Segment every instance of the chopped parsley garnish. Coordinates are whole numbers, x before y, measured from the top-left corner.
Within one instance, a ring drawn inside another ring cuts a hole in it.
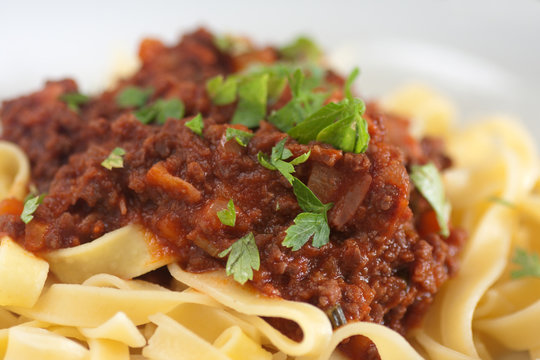
[[[238,104],[231,122],[233,124],[241,124],[246,126],[249,128],[254,128],[258,126],[260,121],[264,119],[266,115],[268,84],[269,75],[267,74],[249,76],[238,84]]]
[[[214,43],[219,50],[229,53],[233,55],[239,55],[248,52],[252,49],[252,45],[248,39],[241,37],[229,35],[225,35],[219,36],[214,37]]]
[[[311,189],[298,179],[294,178],[292,183],[293,187],[293,191],[297,199],[299,206],[306,212],[317,213],[321,213],[325,214],[333,205],[333,203],[323,204],[312,191]]]
[[[246,147],[251,139],[254,135],[253,133],[241,130],[234,128],[230,127],[226,129],[226,131],[225,136],[227,141],[234,139],[240,145],[244,147]]]
[[[492,196],[488,198],[488,202],[489,201],[505,206],[512,208],[516,207],[515,206],[513,203],[507,200],[497,196]]]
[[[283,58],[287,60],[296,62],[300,61],[304,61],[315,62],[319,61],[322,53],[319,47],[310,39],[307,37],[303,36],[298,38],[291,43],[285,46],[280,49],[280,53]]]
[[[139,107],[144,106],[154,91],[152,88],[143,88],[135,86],[128,86],[121,92],[116,96],[116,102],[118,106],[122,108]]]
[[[167,119],[171,118],[179,120],[184,116],[185,107],[183,103],[180,99],[160,99],[151,104],[143,107],[136,111],[135,115],[138,120],[144,124],[148,124],[154,121],[159,124],[164,124]]]
[[[223,75],[219,75],[208,80],[206,84],[206,89],[213,103],[217,105],[224,105],[232,103],[236,100],[236,96],[238,84],[238,79],[230,75],[224,82]]]
[[[79,93],[66,93],[61,95],[59,99],[65,103],[72,111],[79,112],[80,108],[80,105],[86,104],[90,99],[91,98],[87,96]]]
[[[540,259],[537,253],[528,253],[525,249],[517,248],[513,257],[512,262],[517,265],[518,265],[522,268],[511,273],[511,277],[515,279],[523,277],[540,277]]]
[[[200,113],[191,120],[186,122],[185,126],[192,130],[196,135],[202,136],[202,132],[204,127],[204,124],[202,119],[202,115]]]
[[[327,311],[327,314],[334,329],[338,328],[346,324],[347,320],[345,316],[342,308],[340,304],[337,304],[332,308]]]
[[[20,217],[22,221],[26,224],[28,224],[34,217],[33,215],[39,206],[41,203],[42,205],[43,200],[46,195],[47,194],[40,194],[42,195],[29,196],[25,201],[23,210]]]
[[[362,153],[366,151],[369,143],[370,137],[366,120],[362,116],[365,111],[365,105],[363,101],[357,98],[353,98],[350,88],[359,71],[355,69],[348,78],[345,87],[346,98],[338,103],[330,103],[321,108],[310,115],[304,120],[288,131],[289,134],[303,144],[315,140],[332,145],[336,148],[347,152]]]
[[[108,157],[100,164],[108,170],[112,170],[112,168],[123,168],[124,164],[123,163],[123,157],[126,153],[124,149],[119,147],[116,147],[116,148],[112,150]]]
[[[285,246],[290,248],[294,251],[298,250],[309,241],[310,238],[313,238],[312,245],[318,248],[328,243],[329,239],[330,229],[326,219],[325,214],[303,212],[298,214],[294,220],[294,225],[290,226],[286,231],[286,236],[282,243]]]
[[[236,226],[235,225],[236,219],[236,213],[234,203],[232,199],[230,199],[227,205],[227,208],[219,211],[218,210],[217,215],[222,224],[232,227]]]
[[[282,93],[286,85],[287,81],[287,77],[294,68],[289,65],[281,63],[275,63],[277,64],[261,66],[263,65],[256,65],[249,68],[247,74],[250,75],[259,75],[267,74],[268,76],[267,92],[268,98],[268,102],[273,103],[278,100]]]
[[[411,168],[411,172],[410,177],[415,186],[432,207],[436,214],[437,221],[440,228],[440,234],[446,237],[449,236],[449,230],[448,225],[450,214],[450,205],[445,196],[443,182],[438,170],[432,162],[425,165],[413,165]]]
[[[269,115],[268,121],[273,124],[279,129],[284,132],[288,131],[296,125],[302,122],[310,114],[321,108],[327,96],[325,93],[316,93],[311,90],[311,85],[305,86],[305,75],[300,69],[296,69],[293,74],[288,76],[289,85],[291,89],[292,98],[288,103],[278,110]]]
[[[293,190],[297,198],[298,204],[305,211],[297,215],[294,221],[294,225],[290,226],[286,231],[286,235],[281,245],[291,248],[294,251],[298,250],[312,238],[312,246],[319,248],[329,242],[330,229],[328,224],[327,215],[327,211],[331,208],[333,204],[323,204],[308,187],[297,178],[293,177]]]
[[[220,257],[225,257],[228,253],[229,255],[226,266],[226,272],[228,276],[233,275],[235,281],[240,282],[238,283],[243,284],[248,280],[253,280],[253,270],[259,270],[260,264],[260,257],[253,233],[250,233],[239,239],[228,248],[218,255]]]
[[[285,148],[285,145],[287,138],[284,138],[275,145],[272,149],[271,156],[269,157],[265,154],[261,152],[258,153],[258,160],[261,165],[270,170],[278,170],[292,185],[293,177],[291,174],[295,171],[294,166],[304,162],[310,157],[310,152],[305,153],[289,162],[284,161],[293,156],[293,155],[289,149]]]
[[[350,99],[354,98],[353,97],[351,89],[352,85],[356,79],[359,75],[360,71],[358,67],[354,68],[350,75],[348,77],[346,81],[344,89],[345,97]]]
[[[294,220],[294,225],[290,226],[286,231],[286,236],[281,244],[295,251],[299,249],[313,237],[312,245],[318,248],[328,243],[329,241],[330,230],[327,218],[327,212],[334,204],[323,204],[310,189],[297,178],[291,175],[295,171],[294,166],[304,162],[309,158],[311,151],[305,153],[289,162],[284,161],[293,156],[291,151],[285,147],[286,137],[274,146],[270,157],[260,151],[258,154],[258,159],[261,165],[271,170],[277,170],[292,184],[294,193],[300,206],[304,212],[300,213]],[[280,208],[276,204],[276,211]]]

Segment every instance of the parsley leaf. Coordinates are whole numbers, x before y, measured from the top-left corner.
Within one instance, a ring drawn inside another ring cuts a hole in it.
[[[28,224],[34,217],[33,215],[39,206],[41,203],[42,205],[43,200],[46,195],[47,194],[40,194],[42,195],[38,195],[31,197],[30,197],[25,201],[23,210],[20,217],[22,221],[26,224]]]
[[[260,164],[270,170],[278,170],[292,185],[294,176],[290,175],[295,171],[294,166],[305,162],[309,157],[311,152],[305,153],[289,162],[284,161],[291,157],[292,155],[291,151],[285,147],[285,145],[287,138],[280,140],[272,149],[271,157],[261,152],[258,153],[258,159]]]
[[[297,199],[299,206],[306,212],[321,213],[325,213],[334,205],[331,203],[327,204],[323,204],[309,188],[302,182],[298,179],[294,178],[292,182],[293,187],[293,191]]]
[[[512,260],[513,263],[518,265],[522,268],[520,270],[516,270],[511,273],[511,277],[515,279],[523,277],[540,277],[540,259],[537,253],[529,253],[525,250],[518,247],[515,251],[514,257]]]
[[[214,39],[214,43],[219,50],[223,52],[229,53],[233,55],[239,55],[250,51],[252,48],[251,42],[246,38],[225,34],[227,35],[215,36]]]
[[[230,199],[227,206],[227,209],[224,209],[217,212],[217,215],[222,224],[233,227],[235,226],[236,217],[236,213],[234,203],[232,199]]]
[[[352,99],[353,97],[351,90],[351,87],[354,82],[359,75],[360,72],[358,67],[357,67],[355,68],[354,68],[350,75],[348,77],[345,84],[344,91],[346,98]]]
[[[116,96],[116,102],[119,107],[123,108],[136,107],[140,107],[144,105],[148,100],[154,91],[152,88],[143,88],[135,86],[128,86],[121,92]]]
[[[237,78],[230,76],[224,81],[223,75],[219,75],[210,79],[206,83],[206,89],[213,103],[217,105],[224,105],[232,103],[236,100],[236,94],[237,90],[238,82]]]
[[[429,163],[421,166],[417,165],[413,165],[411,168],[410,178],[419,191],[429,203],[435,212],[440,229],[440,234],[446,237],[449,236],[449,230],[448,225],[450,214],[450,205],[445,196],[443,182],[438,170],[433,163]]]
[[[183,103],[180,99],[167,99],[165,100],[161,99],[154,102],[154,107],[158,107],[158,113],[155,121],[159,124],[164,124],[167,120],[167,119],[171,118],[179,120],[184,117],[185,107]]]
[[[281,131],[287,131],[294,138],[303,144],[315,140],[329,144],[344,151],[358,153],[366,152],[370,138],[367,123],[363,116],[365,109],[365,105],[363,101],[352,96],[351,87],[359,73],[359,69],[355,68],[349,76],[346,82],[344,90],[347,98],[337,103],[331,103],[319,108],[302,121],[296,121],[296,126]]]
[[[510,208],[514,208],[515,206],[513,203],[505,199],[494,195],[494,196],[489,197],[487,200],[501,205],[506,206]]]
[[[304,211],[294,218],[294,225],[290,226],[286,231],[286,235],[282,243],[285,246],[290,248],[294,251],[299,249],[308,242],[310,238],[313,238],[312,243],[313,246],[319,248],[329,242],[330,230],[327,219],[327,212],[334,204],[323,204],[308,187],[297,178],[293,177],[292,185],[299,205]]]
[[[302,122],[291,129],[288,133],[289,135],[304,144],[316,139],[318,133],[328,126],[329,126],[343,113],[343,105],[336,103],[329,103],[309,116]]]
[[[226,141],[232,140],[230,139],[235,139],[238,144],[244,147],[246,147],[251,139],[254,135],[253,133],[245,131],[240,130],[235,128],[230,127],[226,129],[226,135],[225,133]]]
[[[76,93],[66,93],[61,95],[59,99],[65,103],[72,111],[79,112],[80,108],[79,109],[80,105],[86,104],[90,99],[91,98],[87,96],[79,93],[74,92]]]
[[[196,135],[202,136],[202,132],[204,127],[204,124],[202,119],[202,115],[200,113],[191,120],[186,122],[185,126],[192,130]]]
[[[279,63],[271,65],[257,65],[253,66],[248,69],[248,74],[251,75],[258,75],[258,76],[266,74],[268,75],[267,93],[269,102],[273,103],[278,100],[282,93],[286,85],[287,81],[287,77],[290,71],[290,66],[285,64]]]
[[[288,80],[292,95],[292,99],[284,106],[278,110],[269,115],[268,121],[273,124],[281,130],[285,132],[290,130],[295,125],[302,122],[308,115],[321,108],[324,101],[327,96],[325,93],[316,93],[312,91],[311,84],[308,86],[304,86],[305,82],[305,76],[301,69],[296,69],[292,75],[288,74]]]
[[[183,102],[179,99],[160,99],[149,105],[143,107],[136,111],[135,115],[138,120],[144,124],[148,124],[153,121],[159,124],[164,124],[168,118],[178,119],[176,120],[183,118],[185,109]]]
[[[315,62],[319,61],[322,53],[318,46],[310,39],[307,37],[303,36],[294,40],[294,41],[280,49],[280,53],[283,58],[287,60],[296,62],[299,61],[306,61]]]
[[[271,170],[277,170],[292,184],[294,193],[300,206],[304,212],[300,213],[294,220],[294,225],[290,226],[286,231],[286,235],[282,243],[285,246],[290,248],[294,251],[299,249],[313,237],[312,245],[318,248],[328,243],[329,239],[330,230],[327,219],[327,212],[334,204],[323,204],[309,188],[297,178],[291,175],[295,171],[294,166],[304,162],[310,157],[310,152],[301,155],[289,162],[283,161],[288,159],[292,156],[292,152],[284,146],[287,138],[284,138],[274,146],[270,157],[260,151],[258,154],[258,161],[265,167]],[[276,212],[278,209],[279,203],[276,207]]]
[[[228,248],[218,255],[220,257],[225,257],[228,253],[229,255],[226,266],[226,271],[227,275],[233,275],[235,281],[240,282],[238,283],[243,284],[248,280],[253,280],[253,270],[259,270],[260,264],[260,257],[253,233],[250,233],[239,239]]]
[[[251,128],[257,127],[266,114],[268,87],[267,89],[269,75],[267,74],[249,76],[241,82],[238,87],[238,104],[231,122],[233,124],[241,124]]]
[[[123,168],[124,164],[123,163],[123,157],[126,153],[124,149],[117,146],[101,164],[104,167],[109,170],[112,170],[112,168]]]
[[[315,140],[333,145],[335,148],[350,152],[361,153],[366,151],[370,138],[366,121],[362,116],[365,110],[365,105],[362,100],[347,98],[338,103],[329,103],[308,117],[302,122],[289,130],[288,134],[300,142],[305,143]]]
[[[313,238],[312,243],[313,246],[319,248],[329,242],[330,229],[326,220],[325,215],[326,214],[318,213],[302,212],[294,220],[295,225],[290,226],[286,231],[286,237],[281,244],[292,249],[292,251],[297,251],[311,239],[309,238]]]

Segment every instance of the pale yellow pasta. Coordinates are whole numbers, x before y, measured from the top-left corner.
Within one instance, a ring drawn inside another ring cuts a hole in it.
[[[114,275],[122,278],[129,279],[136,277],[163,266],[173,261],[172,255],[160,254],[157,242],[152,234],[135,225],[129,225],[108,233],[93,241],[76,247],[57,250],[44,254],[45,259],[49,262],[52,271],[60,281],[68,283],[81,283],[93,275],[104,273]]]
[[[6,353],[4,359],[9,360],[34,359],[47,360],[89,360],[89,351],[81,345],[73,341],[44,329],[34,327],[22,326],[15,326],[10,329]]]
[[[191,292],[175,292],[164,289],[156,290],[154,286],[147,290],[137,290],[70,284],[54,284],[45,290],[33,308],[9,307],[11,311],[24,316],[46,322],[68,326],[87,327],[96,327],[104,323],[120,311],[124,312],[136,325],[147,323],[150,315],[158,313],[171,311],[177,305],[186,302],[202,303],[211,305],[215,303],[205,295]]]
[[[232,360],[211,344],[206,341],[169,317],[163,314],[155,314],[150,318],[157,326],[155,333],[149,340],[148,346],[143,349],[143,355],[153,360],[173,360],[177,359],[186,360],[195,360],[199,359],[216,360]]]
[[[27,192],[27,187],[30,176],[30,167],[28,159],[22,150],[13,144],[0,140],[0,200],[5,198],[12,197],[23,200]]]
[[[0,241],[0,305],[7,306],[32,307],[37,301],[47,277],[49,267],[48,263],[25,250],[8,237],[2,237]]]
[[[262,334],[256,327],[222,308],[218,307],[210,307],[205,305],[192,303],[185,303],[179,305],[167,315],[190,330],[196,333],[208,342],[212,343],[227,329],[233,326],[237,326],[252,339],[260,343],[262,340]]]
[[[412,120],[411,130],[413,134],[418,136],[425,135],[434,135],[444,137],[448,136],[456,114],[453,104],[446,98],[434,92],[429,88],[421,84],[413,84],[402,87],[381,100],[381,104],[386,111],[406,117]]]
[[[213,345],[226,355],[233,360],[244,360],[247,354],[249,354],[249,358],[253,360],[272,360],[272,354],[261,347],[260,343],[256,342],[245,334],[239,326],[232,326],[225,330],[215,341]]]
[[[0,358],[4,359],[7,348],[9,336],[9,330],[7,329],[1,329],[0,332]]]
[[[144,346],[147,342],[140,332],[124,312],[118,312],[113,317],[97,327],[93,328],[79,328],[80,332],[88,339],[107,339],[122,343],[135,348]]]
[[[90,350],[90,360],[104,360],[108,359],[119,360],[126,360],[130,359],[129,348],[125,343],[119,342],[113,340],[103,339],[88,339],[88,343]]]
[[[461,269],[457,276],[444,286],[430,310],[422,328],[414,333],[414,339],[432,359],[468,359],[489,358],[500,355],[501,345],[508,350],[528,350],[531,354],[538,346],[540,317],[536,308],[540,298],[537,287],[531,279],[509,282],[509,261],[516,246],[538,252],[540,248],[539,233],[531,230],[531,221],[539,221],[540,215],[538,196],[532,192],[538,181],[539,162],[537,152],[530,137],[512,119],[496,116],[474,124],[463,130],[452,130],[446,135],[448,149],[456,165],[445,175],[447,192],[454,209],[454,222],[468,230],[470,235],[463,253]],[[410,115],[411,108],[399,109],[399,100],[410,96],[420,96],[418,91],[408,89],[393,102],[395,112]],[[425,103],[432,103],[431,95],[426,94]]]
[[[376,346],[382,359],[397,360],[420,360],[422,358],[410,344],[399,334],[385,326],[367,322],[352,322],[334,331],[331,342],[322,353],[315,357],[310,357],[310,359],[315,359],[319,360],[328,359],[331,354],[341,341],[355,335],[362,335],[368,337]]]
[[[238,284],[230,277],[225,276],[223,271],[195,274],[184,271],[176,264],[170,264],[169,270],[175,279],[209,295],[220,303],[238,312],[241,318],[255,325],[274,345],[287,354],[295,356],[313,356],[321,352],[329,343],[332,331],[330,323],[326,315],[319,309],[309,304],[265,297],[250,288]],[[303,331],[303,339],[298,343],[281,334],[260,318],[260,316],[285,318],[296,322]]]

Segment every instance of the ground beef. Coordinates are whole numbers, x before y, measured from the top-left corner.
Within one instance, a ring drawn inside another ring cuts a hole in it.
[[[431,160],[442,169],[450,165],[439,140],[427,139],[419,143],[408,134],[408,120],[384,114],[375,103],[368,104],[366,114],[371,140],[365,154],[346,153],[315,141],[304,146],[289,138],[286,145],[296,157],[311,150],[310,160],[296,167],[296,176],[311,188],[321,201],[335,204],[327,215],[331,231],[330,242],[318,249],[308,244],[296,252],[281,245],[287,229],[301,210],[289,183],[279,172],[266,169],[256,160],[259,152],[269,154],[273,146],[287,135],[263,120],[246,148],[223,138],[236,105],[214,106],[205,90],[206,80],[218,74],[228,75],[256,61],[275,62],[280,56],[273,48],[256,49],[239,57],[222,52],[214,44],[212,35],[203,29],[184,37],[177,46],[167,47],[155,40],[144,40],[140,52],[142,67],[135,75],[93,99],[76,113],[58,99],[61,94],[78,90],[73,81],[51,82],[40,92],[4,103],[0,113],[3,123],[2,138],[17,143],[29,156],[32,166],[32,182],[49,194],[26,227],[14,214],[0,215],[0,232],[10,234],[30,250],[37,252],[73,246],[88,242],[129,223],[143,224],[177,255],[178,263],[187,271],[200,272],[224,267],[226,261],[216,255],[246,233],[253,232],[261,259],[261,265],[250,284],[266,295],[308,302],[324,310],[340,305],[348,320],[363,320],[384,324],[402,333],[417,324],[439,288],[457,268],[457,253],[465,238],[461,231],[452,229],[449,238],[440,237],[438,226],[433,226],[434,211],[411,185],[407,171],[412,164],[421,164]],[[114,100],[119,91],[130,85],[154,88],[153,98],[181,98],[186,107],[186,119],[170,119],[163,125],[144,125],[136,119],[131,110],[119,108]],[[343,345],[346,354],[377,354],[370,341],[358,337]],[[123,168],[106,169],[100,164],[116,146],[126,150]],[[233,199],[237,212],[236,227],[224,226],[215,213],[225,208],[229,199]],[[326,86],[334,100],[342,98],[343,79],[330,71],[326,75]],[[199,112],[204,116],[204,136],[199,136],[183,125]],[[271,109],[282,107],[291,97],[288,87]],[[272,323],[295,337],[294,327],[274,319]]]

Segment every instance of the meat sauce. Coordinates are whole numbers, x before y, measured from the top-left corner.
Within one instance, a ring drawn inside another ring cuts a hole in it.
[[[225,139],[226,128],[233,126],[248,132],[246,127],[230,124],[236,105],[214,106],[204,86],[208,79],[219,74],[226,75],[239,71],[252,63],[272,63],[280,60],[279,52],[272,48],[254,49],[242,55],[234,55],[218,50],[211,34],[202,29],[185,36],[176,46],[168,47],[155,40],[143,40],[139,55],[143,65],[136,74],[82,106],[77,114],[58,98],[63,94],[77,91],[77,85],[70,80],[49,83],[39,92],[3,103],[0,114],[3,126],[2,139],[17,143],[28,155],[32,168],[32,182],[39,190],[48,194],[26,226],[15,211],[0,211],[0,232],[7,233],[35,253],[83,244],[130,223],[142,224],[156,234],[164,246],[174,251],[182,268],[194,273],[223,268],[226,260],[216,256],[246,233],[253,232],[262,263],[250,284],[266,295],[307,302],[327,311],[340,304],[348,320],[362,320],[384,324],[404,334],[419,322],[438,289],[457,270],[457,254],[464,240],[464,232],[452,228],[448,238],[440,236],[434,212],[410,182],[407,170],[413,165],[433,161],[441,170],[451,165],[438,139],[425,139],[419,143],[408,134],[408,121],[382,112],[375,103],[368,103],[366,114],[371,140],[365,154],[347,153],[317,142],[303,145],[288,137],[286,147],[296,156],[312,151],[308,161],[296,167],[295,175],[311,189],[323,203],[334,203],[327,217],[331,229],[330,242],[319,249],[307,244],[296,252],[281,245],[287,229],[301,210],[289,183],[279,172],[269,170],[258,163],[258,152],[270,153],[273,146],[288,135],[263,120],[246,148]],[[180,98],[186,106],[186,117],[180,120],[168,119],[164,125],[146,125],[137,120],[130,109],[122,109],[114,102],[118,93],[130,85],[154,88],[152,99]],[[366,339],[356,338],[341,346],[352,359],[361,354],[376,358],[378,353]],[[328,101],[342,98],[343,78],[327,70],[324,87],[331,93]],[[116,146],[126,150],[123,168],[106,169],[100,164]],[[222,225],[216,213],[226,208],[229,198],[234,200],[237,216],[235,227]],[[184,125],[199,112],[204,116],[204,129],[201,137]],[[272,318],[271,323],[283,329],[292,337],[301,337],[296,328]],[[282,106],[292,97],[287,87],[281,97],[269,110]]]

